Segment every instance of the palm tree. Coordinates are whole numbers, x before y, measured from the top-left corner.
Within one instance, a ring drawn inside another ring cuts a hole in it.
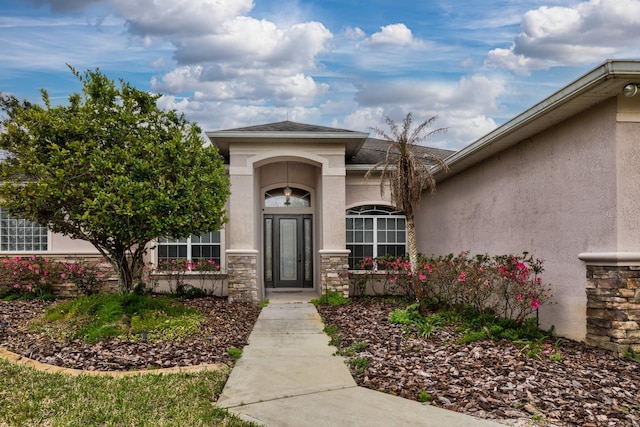
[[[369,178],[374,172],[380,169],[381,173],[380,192],[383,197],[387,180],[389,184],[391,200],[396,207],[404,211],[407,221],[406,228],[411,272],[415,275],[417,268],[418,253],[416,238],[414,213],[419,205],[423,191],[428,190],[432,195],[436,191],[436,182],[431,170],[435,164],[447,172],[448,167],[441,158],[430,152],[419,150],[418,144],[434,134],[446,132],[446,127],[428,131],[429,126],[435,122],[437,116],[432,117],[423,122],[411,132],[412,114],[408,113],[404,120],[401,130],[393,120],[387,117],[386,122],[390,130],[390,134],[376,127],[371,129],[379,136],[390,142],[385,158],[373,166],[365,175],[365,180]]]

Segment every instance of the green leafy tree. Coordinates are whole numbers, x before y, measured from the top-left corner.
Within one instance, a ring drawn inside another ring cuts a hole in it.
[[[0,149],[5,150],[4,159],[0,164],[0,198],[10,214],[46,225],[54,232],[92,243],[118,272],[120,292],[131,292],[141,276],[145,252],[157,237],[166,235],[178,238],[218,229],[226,222],[224,206],[229,193],[229,182],[221,159],[215,147],[205,146],[199,128],[174,111],[165,111],[158,108],[155,101],[161,96],[140,91],[122,80],[117,84],[97,70],[90,70],[81,74],[71,69],[82,85],[82,92],[71,94],[68,105],[52,107],[47,91],[41,90],[44,106],[17,100],[14,96],[0,95],[0,107],[4,113],[0,127]]]
[[[447,171],[447,166],[441,158],[417,145],[432,135],[445,132],[447,128],[440,128],[428,131],[429,127],[434,123],[437,117],[431,117],[423,122],[411,132],[412,114],[408,113],[404,120],[401,128],[391,119],[387,117],[386,122],[390,130],[390,134],[378,128],[372,128],[378,135],[390,142],[385,158],[372,167],[365,175],[365,180],[377,171],[381,173],[380,192],[384,197],[385,188],[389,185],[391,201],[394,205],[404,211],[407,219],[407,239],[411,269],[412,274],[416,272],[418,255],[415,226],[415,211],[419,205],[423,191],[429,191],[432,195],[436,189],[436,182],[431,170],[432,166],[436,165]]]

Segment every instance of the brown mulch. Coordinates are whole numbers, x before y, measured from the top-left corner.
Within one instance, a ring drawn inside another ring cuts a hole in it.
[[[221,363],[232,363],[232,358],[226,353],[229,347],[243,348],[247,343],[248,337],[261,310],[253,304],[236,303],[229,305],[226,299],[210,298],[183,300],[185,304],[199,309],[206,314],[206,319],[200,334],[175,342],[153,342],[107,340],[94,344],[88,344],[78,340],[62,342],[54,341],[43,334],[33,332],[29,327],[29,321],[43,315],[45,307],[51,302],[35,301],[0,301],[0,325],[6,321],[6,328],[0,327],[0,346],[8,350],[39,362],[69,368],[93,371],[123,371]]]
[[[406,334],[403,326],[386,321],[394,308],[405,308],[375,299],[365,300],[353,299],[351,304],[340,306],[318,306],[319,311],[327,324],[336,326],[342,341],[339,348],[346,348],[355,342],[366,341],[366,349],[352,357],[365,357],[370,364],[362,373],[355,376],[358,385],[389,393],[416,401],[421,391],[429,393],[433,405],[483,418],[519,420],[532,420],[548,426],[640,426],[640,362],[619,356],[611,352],[587,346],[583,343],[567,340],[561,343],[558,350],[563,359],[556,362],[543,353],[539,358],[526,356],[520,347],[512,343],[483,341],[460,345],[455,343],[463,334],[452,327],[443,328],[426,339]]]
[[[328,324],[337,326],[342,340],[341,348],[346,348],[355,342],[366,341],[366,348],[353,356],[366,358],[370,365],[355,377],[359,385],[416,400],[421,392],[430,394],[430,404],[484,418],[535,421],[548,426],[640,426],[640,363],[609,352],[567,340],[558,347],[563,359],[555,361],[545,356],[540,359],[527,357],[519,347],[511,343],[484,341],[461,345],[455,343],[462,334],[451,327],[443,328],[424,339],[405,334],[403,326],[388,323],[388,316],[396,306],[378,299],[353,299],[350,304],[336,307],[318,306],[319,312]],[[78,341],[57,342],[29,330],[29,321],[41,315],[49,303],[40,301],[0,301],[0,327],[5,321],[6,327],[0,329],[0,346],[40,362],[77,369],[117,371],[232,362],[226,350],[230,347],[243,348],[260,310],[253,304],[228,303],[226,299],[205,298],[184,301],[206,313],[207,320],[200,334],[178,342],[165,343],[105,341],[92,345]]]

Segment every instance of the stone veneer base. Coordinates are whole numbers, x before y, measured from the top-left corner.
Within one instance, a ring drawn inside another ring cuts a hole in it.
[[[234,251],[235,252],[227,251],[227,268],[228,290],[228,298],[229,302],[251,302],[258,303],[258,298],[257,251],[246,252]]]
[[[592,345],[620,353],[631,351],[640,354],[640,266],[602,265],[587,265],[587,328],[586,343]]]
[[[338,251],[334,252],[326,251],[321,251],[321,279],[322,293],[324,294],[329,290],[335,291],[341,293],[344,297],[349,297],[348,260],[349,251]]]

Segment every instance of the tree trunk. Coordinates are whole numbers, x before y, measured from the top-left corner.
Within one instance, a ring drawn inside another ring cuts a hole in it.
[[[407,226],[406,225],[407,235],[408,251],[409,255],[410,267],[412,275],[415,275],[418,269],[418,251],[417,246],[415,226],[414,217],[412,212],[406,212]]]
[[[414,217],[413,212],[411,211],[406,213],[407,223],[407,237],[409,249],[409,257],[411,274],[409,282],[410,282],[410,298],[417,298],[417,287],[419,286],[418,265],[418,253]]]
[[[137,250],[133,251],[121,251],[123,253],[113,254],[108,258],[117,272],[118,276],[118,291],[123,294],[132,292],[137,284],[141,279],[144,264],[142,251]]]

